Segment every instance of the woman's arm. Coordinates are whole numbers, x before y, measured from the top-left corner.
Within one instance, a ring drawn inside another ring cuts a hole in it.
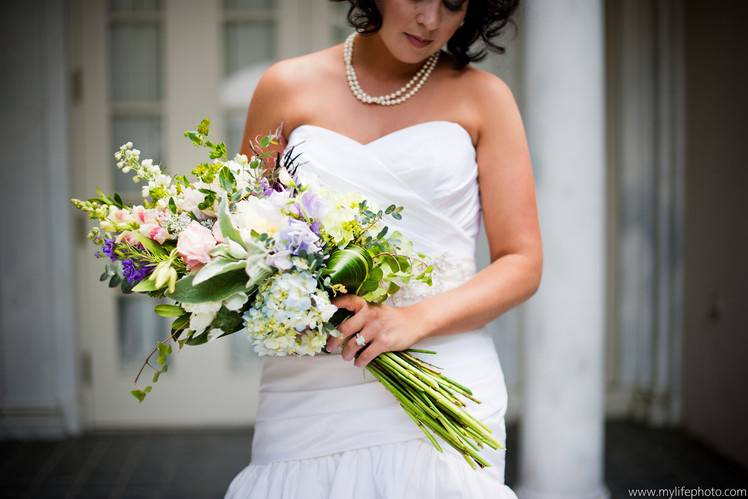
[[[426,322],[422,335],[435,336],[479,328],[532,296],[538,288],[541,280],[543,256],[531,159],[519,110],[509,87],[500,79],[491,73],[479,72],[474,95],[478,98],[481,123],[477,148],[478,177],[485,230],[489,245],[491,263],[461,286],[428,298],[412,306],[412,311]]]
[[[504,312],[528,299],[539,287],[542,270],[542,249],[531,161],[521,117],[510,89],[496,76],[480,70],[473,80],[475,87],[468,94],[474,96],[479,122],[477,157],[479,172],[478,178],[483,215],[492,263],[460,286],[405,307],[394,307],[383,304],[369,304],[356,295],[340,295],[332,301],[337,306],[356,312],[338,327],[343,337],[328,339],[327,349],[333,351],[346,339],[359,330],[369,344],[356,359],[355,365],[361,368],[382,352],[404,350],[425,337],[458,333],[481,327]],[[351,360],[361,347],[349,340],[342,351],[343,360]]]

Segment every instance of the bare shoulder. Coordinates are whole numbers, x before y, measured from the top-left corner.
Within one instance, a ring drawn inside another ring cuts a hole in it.
[[[480,138],[485,135],[500,132],[502,127],[511,126],[515,127],[522,124],[518,121],[519,115],[517,103],[511,88],[502,78],[494,73],[476,67],[469,64],[465,71],[463,88],[466,88],[470,101],[470,107],[473,111],[478,133],[478,141],[480,145]]]
[[[250,137],[256,137],[279,129],[284,137],[303,118],[304,108],[304,96],[308,95],[307,90],[316,87],[325,76],[325,72],[330,71],[332,65],[327,61],[332,61],[331,52],[336,47],[332,47],[300,56],[283,59],[273,63],[262,73],[253,92],[248,111],[243,140],[243,144],[247,144]]]

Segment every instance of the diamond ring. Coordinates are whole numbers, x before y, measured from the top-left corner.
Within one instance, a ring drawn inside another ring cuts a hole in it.
[[[366,340],[365,339],[360,333],[356,333],[355,338],[356,343],[360,346],[364,346],[366,344]]]

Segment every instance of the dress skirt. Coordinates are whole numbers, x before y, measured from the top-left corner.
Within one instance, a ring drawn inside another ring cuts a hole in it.
[[[491,467],[472,469],[461,455],[436,436],[445,452],[438,452],[400,406],[396,398],[365,369],[356,367],[336,353],[305,357],[263,357],[258,409],[252,445],[251,462],[234,477],[225,495],[226,499],[409,499],[413,498],[516,499],[514,492],[504,484],[505,449],[482,448],[481,454],[491,463]],[[466,400],[466,409],[490,428],[496,440],[505,445],[506,437],[504,418],[507,406],[507,392],[503,374],[493,342],[483,327],[472,331],[423,339],[413,347],[437,350],[437,355],[415,354],[442,368],[444,374],[469,387],[481,404]]]

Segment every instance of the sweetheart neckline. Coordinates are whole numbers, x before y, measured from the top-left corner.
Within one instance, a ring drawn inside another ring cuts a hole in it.
[[[319,129],[343,138],[361,147],[365,148],[373,145],[393,136],[422,126],[434,124],[449,124],[458,127],[464,134],[467,138],[472,148],[475,149],[475,145],[472,140],[472,136],[466,128],[458,122],[450,120],[429,120],[405,126],[382,135],[368,142],[363,143],[343,133],[319,125],[304,123],[298,125],[287,134],[287,142],[291,142],[291,136],[298,130],[303,127]]]

